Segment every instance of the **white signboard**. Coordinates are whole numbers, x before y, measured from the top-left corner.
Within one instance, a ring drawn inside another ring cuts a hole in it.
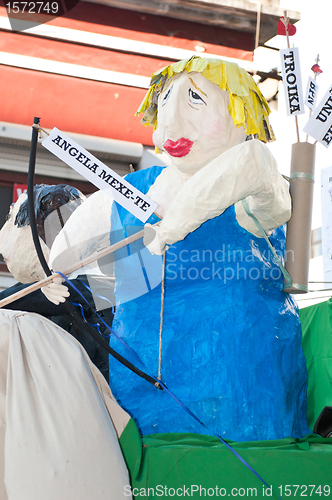
[[[145,223],[158,205],[99,160],[65,134],[54,127],[49,136],[42,141],[43,146],[79,173],[98,188],[105,191],[108,195],[143,222]]]
[[[299,52],[298,48],[280,49],[281,64],[282,76],[285,95],[287,114],[289,116],[296,116],[305,112],[303,97],[301,75],[299,56]]]
[[[305,105],[312,110],[315,108],[316,96],[317,96],[319,87],[316,81],[310,76],[309,75],[307,86],[305,97]]]
[[[322,221],[322,248],[323,258],[324,278],[324,282],[327,282],[324,288],[332,288],[332,166],[321,170],[321,199]]]
[[[311,117],[305,126],[303,131],[321,143],[326,147],[328,147],[332,141],[332,85],[330,87],[323,98],[315,109]]]

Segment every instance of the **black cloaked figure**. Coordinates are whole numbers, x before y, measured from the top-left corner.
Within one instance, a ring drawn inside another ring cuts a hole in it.
[[[39,184],[34,187],[34,201],[36,222],[39,237],[43,240],[47,247],[51,247],[55,238],[76,208],[80,206],[85,200],[85,196],[76,188],[65,184],[53,185]],[[108,352],[93,338],[73,320],[63,304],[56,305],[49,301],[41,291],[38,290],[4,307],[8,309],[39,313],[43,316],[48,318],[74,336],[84,347],[93,363],[97,366],[108,382],[109,372]],[[99,320],[98,314],[110,328],[112,324],[114,310],[111,301],[105,301],[102,309],[97,312],[95,306],[91,289],[91,280],[94,280],[93,290],[98,289],[99,296],[106,296],[108,284],[104,278],[82,275],[70,280],[75,288],[70,287],[70,301],[81,306],[75,306],[79,313],[83,315],[85,321],[92,325],[106,340],[111,331]],[[20,204],[13,224],[18,228],[22,228],[30,224],[27,199]],[[26,288],[32,284],[19,282],[0,293],[0,300]],[[11,270],[15,277],[15,270]]]

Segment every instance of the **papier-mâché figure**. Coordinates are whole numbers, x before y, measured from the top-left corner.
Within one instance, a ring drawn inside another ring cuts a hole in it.
[[[307,375],[301,343],[301,329],[296,304],[291,296],[283,292],[283,276],[267,242],[248,212],[256,217],[266,232],[279,256],[284,252],[285,231],[283,226],[291,216],[291,203],[288,186],[278,171],[275,160],[264,143],[274,138],[268,119],[269,108],[254,80],[235,64],[219,60],[194,57],[171,65],[153,75],[151,87],[139,109],[143,114],[143,123],[154,126],[153,140],[157,148],[166,152],[173,163],[166,168],[157,166],[129,174],[126,180],[159,204],[156,213],[148,221],[144,243],[141,239],[116,252],[114,257],[116,309],[110,345],[137,366],[137,355],[147,372],[159,376],[172,392],[206,427],[202,426],[165,391],[159,391],[111,358],[110,363],[110,386],[119,403],[132,415],[143,434],[177,432],[217,433],[224,438],[240,441],[277,439],[289,436],[301,437],[310,432],[306,418],[306,397]],[[111,244],[142,229],[142,223],[122,207],[113,203],[111,223]],[[159,226],[150,227],[161,219]]]
[[[141,240],[118,252],[115,261],[117,307],[113,327],[116,332],[139,357],[150,372],[157,375],[159,369],[162,381],[209,429],[204,428],[179,406],[165,391],[161,392],[135,376],[114,360],[110,359],[110,386],[119,402],[134,418],[143,434],[170,432],[215,432],[225,438],[241,441],[274,439],[289,436],[301,437],[310,431],[306,419],[306,394],[307,374],[301,344],[301,329],[296,305],[292,297],[283,292],[283,276],[265,240],[242,203],[244,199],[267,233],[279,256],[283,254],[285,235],[284,225],[291,216],[291,202],[287,183],[278,172],[276,161],[263,143],[274,138],[268,119],[268,105],[252,78],[235,64],[218,60],[194,58],[173,64],[153,75],[151,88],[138,111],[144,113],[143,123],[154,126],[153,141],[157,148],[166,152],[173,162],[168,168],[156,167],[129,174],[127,180],[159,204],[156,214],[163,220],[155,230],[148,227],[145,242],[152,254],[165,254],[165,278],[161,284],[162,259],[157,255],[147,257],[147,251]],[[112,213],[111,243],[141,228],[142,223],[117,204]],[[133,362],[138,362],[116,338],[111,336],[110,344]],[[142,266],[146,281],[146,290],[140,283],[136,264]],[[153,215],[148,222],[153,225],[159,218]],[[160,331],[161,315],[163,326],[161,340]]]

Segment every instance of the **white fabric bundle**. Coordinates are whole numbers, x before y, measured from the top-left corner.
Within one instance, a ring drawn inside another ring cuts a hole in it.
[[[98,500],[128,498],[124,493],[125,486],[129,484],[127,469],[119,446],[118,439],[130,418],[116,403],[104,378],[90,360],[81,345],[65,331],[37,314],[4,310],[0,311],[0,500]]]

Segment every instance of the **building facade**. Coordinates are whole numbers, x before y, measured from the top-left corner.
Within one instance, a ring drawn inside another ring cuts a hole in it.
[[[105,0],[96,2],[79,1],[75,7],[57,19],[36,14],[30,24],[25,18],[23,29],[14,30],[4,6],[0,7],[0,228],[3,224],[10,204],[27,183],[27,177],[32,121],[38,115],[42,127],[49,130],[55,127],[73,136],[80,144],[122,176],[132,169],[141,169],[156,163],[163,164],[163,158],[155,158],[151,136],[153,129],[143,127],[135,113],[148,88],[151,73],[175,61],[197,55],[233,60],[253,73],[260,69],[253,67],[253,49],[276,34],[278,20],[282,13],[278,1],[250,2],[242,0],[228,1],[120,0]],[[37,155],[36,183],[56,184],[63,183],[74,185],[87,195],[96,189],[78,174],[49,153],[39,143]],[[5,263],[0,263],[2,278],[8,278]],[[298,13],[289,13],[293,21],[299,18]]]

